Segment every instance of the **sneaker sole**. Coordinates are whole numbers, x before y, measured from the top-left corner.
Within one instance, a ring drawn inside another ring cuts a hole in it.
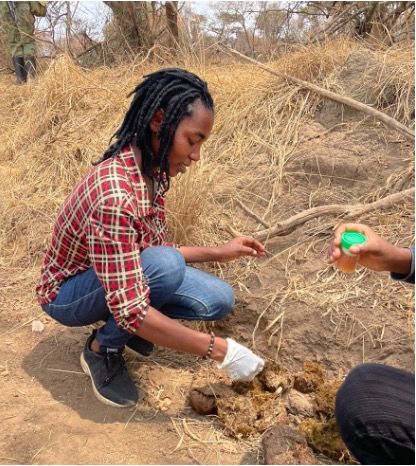
[[[99,400],[105,404],[113,407],[122,408],[127,408],[131,407],[135,405],[135,403],[130,403],[126,405],[124,405],[118,404],[112,401],[107,399],[100,394],[95,386],[93,379],[90,372],[89,367],[85,360],[84,355],[85,354],[81,353],[80,360],[81,366],[84,372],[90,377],[92,384],[93,391],[95,395]]]

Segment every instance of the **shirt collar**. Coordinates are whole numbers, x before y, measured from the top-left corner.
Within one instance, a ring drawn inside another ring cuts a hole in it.
[[[150,202],[148,196],[143,196],[144,193],[147,193],[147,187],[135,157],[134,150],[130,144],[120,151],[120,159],[126,168],[132,183],[136,196],[142,199],[143,211],[144,214],[149,214],[153,213],[153,210],[157,203],[158,197],[163,197],[165,193],[165,190],[160,184],[155,190],[153,194],[153,206]],[[158,183],[157,178],[154,183]]]

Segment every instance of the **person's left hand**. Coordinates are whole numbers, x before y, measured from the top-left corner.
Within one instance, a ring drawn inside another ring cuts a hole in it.
[[[251,236],[240,236],[233,239],[223,245],[217,247],[219,252],[218,262],[227,262],[243,256],[262,257],[266,255],[265,247],[257,240]]]

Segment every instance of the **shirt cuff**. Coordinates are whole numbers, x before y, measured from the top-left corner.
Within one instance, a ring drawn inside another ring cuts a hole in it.
[[[400,274],[391,272],[393,273],[390,274],[393,280],[398,280],[407,282],[411,282],[414,280],[415,268],[415,249],[416,248],[412,247],[407,248],[410,249],[411,253],[411,266],[410,273],[407,275]]]

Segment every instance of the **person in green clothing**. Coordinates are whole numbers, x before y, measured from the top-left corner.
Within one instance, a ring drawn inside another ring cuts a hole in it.
[[[28,77],[35,77],[36,63],[35,57],[36,53],[36,45],[34,36],[35,26],[35,16],[45,16],[46,12],[46,2],[33,2],[21,1],[17,2],[7,1],[0,1],[0,23],[8,38],[9,44],[9,49],[16,74],[16,83],[19,84],[26,82]]]

